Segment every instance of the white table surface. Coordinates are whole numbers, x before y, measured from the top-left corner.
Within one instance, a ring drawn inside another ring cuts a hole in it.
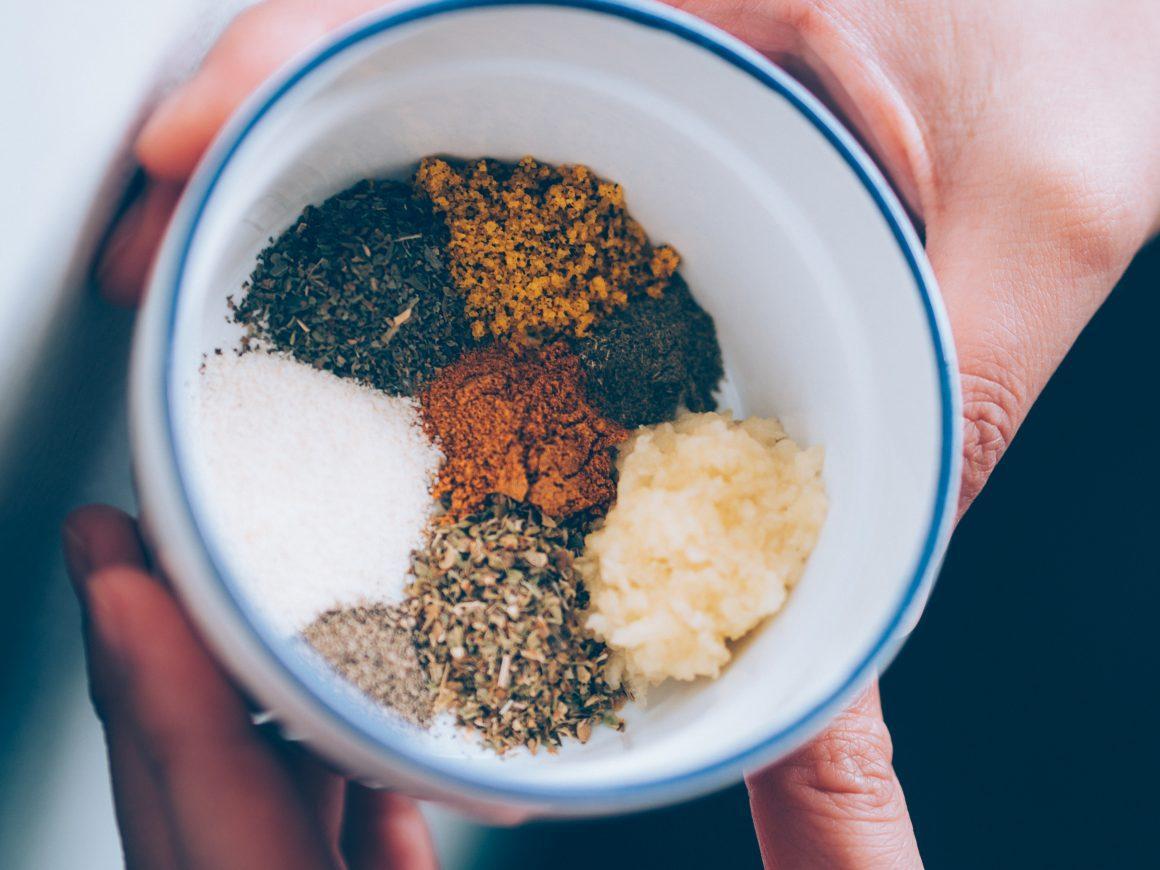
[[[124,374],[132,318],[97,301],[87,279],[94,251],[133,169],[128,144],[154,100],[194,67],[226,20],[248,0],[5,0],[0,35],[0,330],[0,550],[0,608],[18,601],[18,611],[0,614],[0,635],[18,639],[0,668],[0,714],[6,718],[0,731],[0,868],[104,870],[121,866],[101,734],[87,698],[77,610],[64,577],[57,542],[59,521],[71,506],[98,499],[132,509],[124,402]],[[461,866],[477,830],[435,810],[430,814],[445,867]]]
[[[25,633],[5,623],[17,646],[4,664],[5,710],[10,723],[0,753],[0,868],[116,868],[121,863],[100,729],[87,703],[77,612],[64,579],[55,541],[58,519],[72,504],[99,499],[132,507],[124,424],[123,376],[130,321],[94,300],[86,279],[94,249],[133,168],[127,145],[151,101],[192,67],[228,14],[228,4],[198,0],[59,0],[13,1],[0,28],[0,105],[4,119],[0,147],[0,433],[0,540],[8,556],[0,584],[26,584],[25,594],[0,587],[1,602],[19,601],[18,618],[34,627]]]
[[[150,103],[195,65],[221,25],[244,0],[44,0],[37,2],[11,1],[0,29],[0,103],[5,121],[0,143],[0,342],[0,456],[3,462],[5,441],[22,407],[17,398],[38,387],[34,376],[53,322],[79,290],[99,236],[132,168],[127,145]]]

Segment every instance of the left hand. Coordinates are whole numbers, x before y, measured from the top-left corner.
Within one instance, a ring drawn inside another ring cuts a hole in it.
[[[258,868],[317,870],[324,868],[401,868],[419,870],[438,867],[433,845],[416,803],[408,798],[348,782],[293,746],[271,737],[253,724],[245,701],[219,669],[163,583],[147,571],[135,525],[129,517],[111,508],[95,507],[78,510],[65,523],[64,545],[69,571],[85,614],[86,648],[93,701],[105,730],[116,809],[126,867],[144,870],[218,870]]]

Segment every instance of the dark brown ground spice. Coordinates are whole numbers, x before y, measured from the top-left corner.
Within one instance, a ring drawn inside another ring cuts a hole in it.
[[[451,517],[463,517],[494,493],[534,504],[550,517],[564,517],[584,509],[605,505],[615,497],[614,463],[610,448],[626,438],[628,431],[602,417],[586,399],[580,362],[563,343],[540,349],[496,346],[467,353],[457,362],[443,369],[420,396],[425,430],[438,442],[446,458],[433,493],[438,497],[449,496]]]
[[[630,428],[673,420],[680,405],[695,413],[717,409],[713,393],[723,376],[722,358],[712,318],[696,303],[683,279],[675,274],[661,297],[643,297],[603,319],[582,338],[571,340],[585,372],[588,395],[599,411],[609,419]]]

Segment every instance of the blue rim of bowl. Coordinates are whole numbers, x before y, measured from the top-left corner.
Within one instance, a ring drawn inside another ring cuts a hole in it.
[[[875,667],[893,656],[904,620],[934,580],[950,529],[950,504],[956,482],[958,389],[951,342],[933,280],[912,227],[884,179],[853,138],[809,93],[773,64],[726,33],[690,15],[650,2],[638,3],[615,0],[434,0],[361,19],[295,64],[232,122],[196,174],[197,204],[180,209],[188,217],[170,279],[153,281],[168,287],[161,402],[168,463],[179,486],[180,505],[232,607],[257,638],[267,656],[299,690],[307,693],[335,726],[375,753],[389,752],[392,762],[415,776],[476,795],[576,812],[637,809],[695,796],[736,780],[754,764],[782,755],[818,729]],[[788,726],[744,749],[691,771],[613,788],[541,788],[496,782],[426,754],[412,752],[364,708],[335,694],[290,642],[273,634],[253,611],[212,546],[192,507],[175,440],[171,405],[172,362],[177,306],[189,255],[208,202],[232,156],[270,108],[313,71],[360,42],[405,24],[458,11],[523,6],[570,8],[610,15],[680,37],[711,53],[765,85],[788,102],[819,131],[850,167],[878,208],[904,256],[919,293],[930,332],[941,400],[941,451],[932,518],[912,576],[892,614],[875,641],[846,678],[823,699]]]

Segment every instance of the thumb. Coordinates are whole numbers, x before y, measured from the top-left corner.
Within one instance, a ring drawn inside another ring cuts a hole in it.
[[[1087,194],[1058,172],[1030,174],[998,195],[991,187],[965,187],[927,227],[927,251],[941,289],[955,337],[963,397],[963,475],[959,509],[960,517],[981,489],[1062,358],[1122,274],[1143,238],[1143,232],[1125,232],[1101,196]]]
[[[901,786],[892,766],[892,744],[882,716],[877,686],[873,685],[830,724],[822,734],[782,762],[747,777],[752,813],[765,867],[775,870],[812,867],[843,868],[888,867],[907,868],[922,866]]]

